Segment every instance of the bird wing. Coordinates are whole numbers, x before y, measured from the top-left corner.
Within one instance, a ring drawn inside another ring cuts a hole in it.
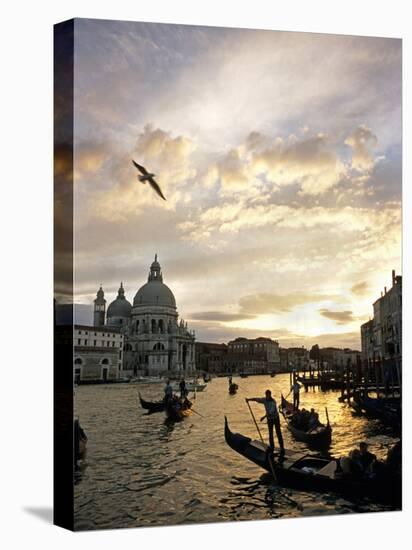
[[[142,166],[138,164],[132,159],[132,162],[137,169],[144,175],[148,174],[147,170]]]
[[[153,178],[150,178],[148,181],[152,187],[160,197],[164,200],[166,200],[159,186]]]

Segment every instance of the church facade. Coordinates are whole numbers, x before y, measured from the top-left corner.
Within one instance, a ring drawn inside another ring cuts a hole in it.
[[[190,331],[183,319],[179,319],[175,298],[171,290],[163,281],[163,274],[156,254],[154,262],[150,266],[147,282],[137,292],[131,304],[126,298],[122,282],[119,289],[117,298],[109,306],[105,315],[105,302],[103,288],[99,289],[94,304],[94,321],[96,326],[103,324],[108,327],[120,329],[124,336],[123,359],[123,375],[143,375],[147,376],[166,375],[187,375],[195,372],[195,336],[194,331]]]

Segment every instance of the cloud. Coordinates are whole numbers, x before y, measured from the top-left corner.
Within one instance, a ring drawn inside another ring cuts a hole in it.
[[[105,142],[102,143],[90,141],[84,141],[75,144],[74,153],[74,175],[76,183],[80,182],[84,179],[94,178],[98,177],[105,163],[111,159],[111,149],[113,152],[113,145]]]
[[[300,292],[298,291],[290,294],[282,295],[262,293],[244,296],[240,298],[239,303],[242,313],[257,314],[279,313],[288,312],[299,306],[309,303],[320,302],[328,300],[335,299],[336,295],[331,295]]]
[[[321,315],[336,322],[337,324],[342,325],[350,323],[357,319],[353,316],[353,311],[331,311],[327,309],[320,309],[319,311]]]
[[[352,158],[351,167],[360,172],[369,171],[373,168],[375,162],[372,154],[371,149],[376,146],[378,140],[376,136],[372,131],[372,130],[364,125],[361,125],[349,136],[345,139],[345,144],[351,147],[352,151]]]
[[[230,313],[218,311],[207,311],[203,312],[197,312],[189,314],[188,319],[193,320],[207,321],[230,322],[248,319],[253,319],[257,316],[254,315],[238,313]]]
[[[129,217],[141,214],[143,209],[149,207],[159,210],[174,210],[177,204],[186,203],[191,200],[188,183],[196,176],[196,170],[191,162],[191,156],[195,149],[195,142],[183,136],[174,136],[170,133],[147,124],[138,135],[135,146],[126,151],[111,151],[115,158],[108,170],[107,178],[109,183],[106,187],[98,191],[92,199],[95,216],[110,222],[125,222]],[[156,179],[168,201],[161,201],[148,184],[144,185],[138,181],[136,168],[132,164],[131,159],[134,159],[156,175]],[[99,168],[100,157],[91,157],[85,153],[80,167],[86,163],[91,167]]]
[[[122,278],[126,283],[129,298],[147,279],[147,270],[155,252],[159,253],[167,283],[176,295],[179,310],[186,319],[189,312],[255,316],[260,314],[232,308],[245,296],[269,295],[288,296],[298,291],[308,295],[343,294],[351,305],[314,302],[313,307],[296,306],[284,301],[274,307],[300,308],[298,312],[281,316],[290,333],[281,337],[290,343],[311,341],[299,333],[292,317],[314,310],[310,333],[326,331],[332,322],[318,313],[319,308],[352,310],[354,318],[364,312],[365,302],[348,289],[364,280],[376,289],[392,268],[400,268],[402,135],[401,128],[401,41],[392,39],[102,21],[80,20],[76,24],[77,39],[74,100],[76,125],[75,248],[75,299],[91,303],[100,281],[113,297]],[[166,204],[138,180],[130,158],[134,158],[156,173],[167,200]],[[192,320],[193,324],[219,340],[236,322],[217,320]],[[326,334],[332,344],[359,339],[359,334],[345,336]],[[238,322],[241,326],[259,327],[260,318]],[[62,220],[66,201],[64,195],[56,211]],[[65,174],[64,159],[57,169]],[[334,325],[335,331],[345,330],[345,326]],[[266,335],[252,330],[246,334]]]
[[[363,296],[368,293],[370,287],[367,281],[361,281],[361,282],[354,284],[351,288],[351,292],[356,295],[359,296]]]
[[[253,155],[251,163],[254,174],[263,174],[277,185],[283,185],[300,184],[302,194],[319,195],[336,185],[345,173],[345,166],[333,148],[331,142],[325,134],[319,134],[300,140],[292,136],[286,141],[280,137],[274,139],[268,148],[262,148],[262,136],[250,133],[247,141],[249,147],[259,147]]]
[[[238,337],[254,338],[261,337],[268,337],[278,341],[281,347],[305,346],[309,350],[313,344],[317,344],[322,347],[334,346],[340,348],[360,349],[360,332],[328,333],[321,333],[315,336],[307,336],[293,332],[284,327],[273,330],[269,330],[249,329],[226,326],[219,323],[204,323],[191,321],[191,328],[194,328],[196,333],[196,340],[199,342],[216,342],[225,343]]]
[[[356,231],[374,231],[376,236],[381,234],[383,228],[387,229],[391,226],[399,226],[401,212],[399,206],[387,204],[385,208],[379,209],[371,208],[314,206],[274,204],[255,204],[242,200],[215,206],[207,209],[194,219],[185,222],[178,227],[189,234],[193,240],[200,240],[204,234],[208,239],[213,231],[221,233],[235,233],[248,228],[278,227],[294,229],[305,229],[319,227],[333,227],[335,231],[342,231],[346,233],[352,233]]]

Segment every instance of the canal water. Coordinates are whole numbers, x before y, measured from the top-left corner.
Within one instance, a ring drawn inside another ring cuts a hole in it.
[[[390,508],[362,499],[351,501],[333,494],[308,493],[275,486],[270,476],[228,447],[224,438],[224,414],[228,417],[231,430],[258,439],[257,433],[244,398],[262,396],[268,387],[279,402],[281,391],[285,396],[289,390],[289,375],[267,376],[233,378],[239,385],[238,394],[229,396],[227,378],[214,378],[203,392],[197,393],[193,408],[204,417],[194,414],[179,423],[171,424],[165,421],[164,413],[147,414],[139,405],[138,390],[147,401],[162,398],[163,384],[119,384],[76,387],[75,410],[88,437],[88,453],[75,483],[75,526],[76,530],[114,528],[273,518],[283,518],[386,510]],[[373,453],[383,460],[389,447],[397,441],[390,429],[384,427],[378,422],[354,415],[348,406],[338,402],[339,392],[301,391],[301,407],[314,407],[320,414],[320,420],[325,421],[325,406],[328,410],[333,430],[333,440],[329,453],[335,456],[346,454],[361,440],[367,440]],[[281,420],[286,448],[307,451],[305,445],[294,440]],[[257,419],[264,415],[263,405],[251,403]],[[262,423],[262,433],[267,437],[266,423]]]

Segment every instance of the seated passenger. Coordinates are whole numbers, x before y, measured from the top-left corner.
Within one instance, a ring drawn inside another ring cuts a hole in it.
[[[319,417],[318,413],[312,408],[309,415],[308,422],[308,426],[309,430],[313,430],[319,426],[320,426]]]
[[[359,460],[362,466],[364,473],[368,474],[372,474],[374,471],[374,466],[376,462],[376,455],[368,451],[368,446],[366,442],[361,442],[359,445]]]
[[[357,449],[356,452],[351,451],[348,456],[344,456],[339,459],[338,464],[338,473],[346,476],[351,477],[355,476],[360,477],[362,473],[360,465],[356,458]]]

